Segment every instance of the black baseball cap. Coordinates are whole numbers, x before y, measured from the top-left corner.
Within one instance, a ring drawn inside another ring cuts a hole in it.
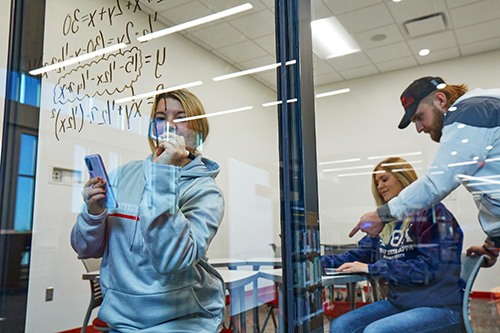
[[[413,117],[420,102],[423,99],[435,90],[443,88],[447,85],[441,77],[431,77],[429,76],[420,78],[412,82],[404,91],[401,95],[400,99],[403,106],[405,110],[405,113],[398,127],[399,129],[403,129],[407,127],[411,122],[411,118]]]

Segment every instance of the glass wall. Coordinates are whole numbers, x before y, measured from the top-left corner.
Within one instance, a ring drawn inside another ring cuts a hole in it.
[[[403,104],[407,107],[412,101],[399,99],[403,91],[415,80],[425,76],[440,77],[450,86],[466,83],[470,90],[498,88],[497,76],[500,69],[496,60],[500,54],[498,28],[500,24],[500,8],[497,1],[469,1],[447,0],[431,1],[393,0],[363,0],[359,1],[315,0],[312,4],[313,18],[312,25],[313,43],[320,215],[323,250],[325,254],[344,254],[347,250],[363,248],[358,243],[366,234],[359,230],[352,238],[348,235],[364,214],[372,211],[389,200],[402,189],[397,187],[394,193],[386,193],[391,189],[383,184],[389,175],[401,175],[410,168],[414,169],[419,180],[413,191],[390,204],[390,212],[402,220],[420,208],[427,208],[441,201],[458,222],[464,237],[460,253],[472,246],[482,246],[486,237],[477,218],[478,211],[473,198],[483,192],[476,190],[471,193],[461,186],[454,176],[458,167],[483,161],[492,166],[495,162],[494,156],[486,154],[485,147],[477,146],[473,153],[456,158],[464,147],[449,148],[449,136],[444,129],[441,144],[430,139],[431,125],[421,126],[417,117],[422,110],[418,109],[412,123],[405,130],[397,129],[404,114]],[[429,269],[426,259],[420,266],[404,266],[403,262],[409,244],[421,257],[426,253],[418,243],[423,241],[412,220],[406,220],[411,226],[385,227],[381,235],[386,241],[368,248],[376,252],[376,258],[341,258],[331,266],[336,267],[346,261],[368,261],[372,263],[378,258],[390,265],[384,272],[379,271],[381,263],[374,266],[359,266],[358,270],[367,269],[376,276],[389,279],[390,293],[401,292],[401,284],[423,289],[418,297],[428,297],[430,285],[419,286],[420,278],[417,274],[406,273],[390,268],[391,260],[408,270]],[[490,268],[481,270],[474,286],[474,291],[486,293],[488,300],[476,303],[478,307],[473,314],[477,331],[485,330],[498,319],[497,309],[488,302],[498,288],[499,265]],[[330,307],[346,299],[345,291],[331,287],[327,295]],[[456,273],[450,277],[443,275],[427,283],[446,283],[457,277]],[[430,209],[424,220],[437,224],[438,215],[428,219],[430,213],[438,211]],[[366,299],[356,298],[357,306],[370,301],[370,293],[366,293]],[[438,267],[442,268],[451,262],[443,257]],[[399,237],[402,230],[409,230],[409,238]],[[448,230],[457,238],[460,233],[456,228]],[[446,248],[443,242],[432,242],[441,249]],[[386,160],[391,157],[403,158],[409,165],[400,160]],[[442,230],[431,235],[447,237]],[[458,144],[465,145],[468,141],[464,136]],[[339,313],[332,310],[328,315],[336,317]],[[477,171],[462,171],[471,176]],[[342,50],[333,46],[346,46]],[[415,91],[411,96],[417,99]]]
[[[268,330],[278,325],[278,293],[275,284],[281,278],[280,201],[276,70],[281,66],[276,60],[274,0],[235,1],[76,1],[48,0],[45,4],[45,20],[39,28],[43,33],[43,57],[41,51],[36,61],[27,61],[16,75],[40,80],[38,142],[24,135],[19,144],[19,184],[26,180],[36,183],[33,201],[20,201],[21,190],[33,187],[20,185],[12,221],[6,218],[5,229],[28,231],[32,239],[29,250],[29,281],[24,289],[7,288],[7,294],[27,292],[25,332],[59,332],[82,327],[89,305],[89,281],[99,282],[105,297],[104,303],[92,312],[88,325],[101,310],[100,318],[119,330],[148,327],[160,331],[182,329],[183,325],[212,331],[221,323],[236,330],[259,330],[266,322]],[[109,176],[105,184],[90,179],[88,168],[98,171],[98,160],[85,161],[85,156],[99,154]],[[36,174],[29,165],[24,159],[35,157]],[[99,268],[86,258],[103,258]],[[112,205],[111,187],[118,205]],[[15,304],[7,297],[6,307]],[[38,154],[31,154],[36,143]],[[29,104],[26,98],[18,103]]]

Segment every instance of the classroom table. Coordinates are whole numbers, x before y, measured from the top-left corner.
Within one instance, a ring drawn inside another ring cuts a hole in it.
[[[242,259],[228,258],[216,258],[212,259],[209,259],[208,262],[211,266],[216,267],[227,267],[231,270],[235,270],[238,266],[247,265],[247,264],[246,260]]]
[[[236,315],[240,315],[241,332],[246,332],[246,322],[245,313],[246,309],[245,294],[245,286],[253,282],[253,296],[252,300],[254,309],[258,307],[257,300],[257,278],[260,272],[256,271],[228,270],[218,270],[223,279],[232,299],[231,308],[231,321],[233,322],[234,332],[238,332],[238,326],[236,322]],[[256,318],[254,318],[255,325],[254,326],[254,330],[258,330]]]
[[[246,264],[252,266],[253,266],[253,270],[256,271],[260,269],[260,266],[274,266],[275,268],[282,267],[282,260],[281,258],[271,257],[261,257],[257,258],[251,258],[246,260]]]

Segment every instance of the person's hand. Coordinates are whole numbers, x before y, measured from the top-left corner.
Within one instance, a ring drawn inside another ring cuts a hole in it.
[[[153,162],[165,164],[178,166],[182,166],[185,159],[189,154],[185,147],[185,142],[184,137],[171,133],[169,135],[169,139],[160,141],[153,157]]]
[[[337,272],[356,273],[369,273],[368,266],[368,264],[363,263],[356,261],[355,262],[351,262],[342,264],[341,266],[337,268]]]
[[[383,229],[385,225],[381,220],[378,215],[376,211],[372,211],[363,215],[358,223],[352,230],[349,235],[349,237],[352,237],[360,230],[366,233],[371,236],[378,236]]]
[[[88,212],[93,215],[98,215],[102,214],[106,209],[100,205],[99,200],[106,197],[106,181],[100,177],[96,177],[90,179],[84,186],[82,193],[83,198],[87,206]]]
[[[467,256],[476,255],[480,256],[481,255],[486,255],[491,259],[486,259],[481,266],[482,267],[489,267],[493,266],[496,262],[497,258],[489,252],[485,250],[483,246],[472,246],[467,249],[466,254]],[[486,243],[484,246],[488,246]],[[498,253],[495,254],[498,255]]]

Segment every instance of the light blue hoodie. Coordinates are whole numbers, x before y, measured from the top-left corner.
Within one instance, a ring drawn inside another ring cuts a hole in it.
[[[469,190],[474,197],[479,210],[478,219],[483,229],[496,246],[500,248],[500,89],[476,89],[465,94],[455,101],[444,117],[440,146],[432,163],[428,168],[425,175],[401,191],[399,195],[377,209],[378,214],[384,222],[399,220],[412,215],[442,200],[462,183]]]
[[[206,252],[222,220],[224,209],[223,196],[214,179],[219,172],[219,166],[214,162],[199,156],[183,168],[151,162],[151,156],[145,160],[130,162],[111,173],[109,177],[120,205],[115,209],[111,209],[99,216],[90,215],[85,206],[72,231],[71,243],[80,258],[103,258],[100,271],[100,281],[104,299],[97,316],[106,322],[115,330],[121,332],[217,332],[224,316],[225,292],[223,280],[214,268],[207,263]]]

